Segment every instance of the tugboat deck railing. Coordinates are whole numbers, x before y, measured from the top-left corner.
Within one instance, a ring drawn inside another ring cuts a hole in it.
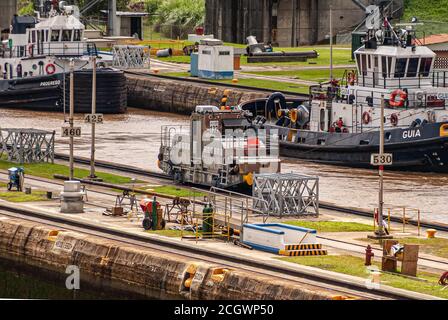
[[[340,84],[343,86],[352,85],[356,85],[365,87],[385,89],[395,90],[396,89],[419,89],[431,87],[440,88],[448,87],[448,70],[444,70],[429,72],[415,72],[411,74],[396,73],[386,74],[382,72],[363,72],[359,75],[357,72],[348,70],[344,74]],[[354,79],[350,80],[349,74],[355,74]]]
[[[11,48],[0,47],[0,58],[20,58],[24,59],[29,58],[33,58],[37,56],[46,56],[69,57],[77,57],[85,55],[90,55],[96,52],[90,52],[88,45],[84,42],[72,42],[68,43],[44,43],[38,44],[31,46],[14,46]]]

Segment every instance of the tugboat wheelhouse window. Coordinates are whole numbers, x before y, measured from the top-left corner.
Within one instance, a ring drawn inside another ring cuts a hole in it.
[[[421,76],[428,77],[429,75],[432,64],[432,58],[422,58],[421,60],[419,72]]]
[[[387,58],[386,56],[382,56],[381,60],[382,66],[382,73],[384,78],[386,78],[388,75],[387,62]]]
[[[51,30],[51,42],[59,42],[59,40],[60,30]]]
[[[392,70],[392,57],[388,57],[388,77],[390,78]]]
[[[79,29],[75,29],[77,30],[74,30],[73,41],[81,41],[81,31]]]
[[[402,58],[400,58],[396,60],[395,74],[394,77],[396,78],[400,78],[404,77],[406,69],[406,67],[408,59]]]
[[[63,30],[62,33],[62,37],[61,41],[66,42],[67,42],[71,41],[71,37],[72,33],[71,30]]]
[[[416,77],[418,68],[419,60],[419,58],[411,58],[410,60],[409,58],[409,63],[407,73],[407,77]]]

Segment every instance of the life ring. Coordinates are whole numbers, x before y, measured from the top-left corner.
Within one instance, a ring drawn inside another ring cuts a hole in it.
[[[34,55],[34,44],[30,43],[28,46],[28,52],[31,57]]]
[[[353,72],[349,72],[347,75],[347,81],[349,85],[354,85],[356,81],[356,74]]]
[[[54,64],[50,63],[48,64],[47,65],[45,69],[47,74],[50,75],[54,74],[56,70],[56,68]]]
[[[371,117],[369,112],[365,111],[362,116],[363,123],[366,125],[370,123],[371,121]]]
[[[399,119],[397,114],[393,113],[392,115],[391,113],[390,119],[391,123],[394,127],[398,125],[398,123]]]
[[[393,91],[390,97],[389,104],[390,106],[395,107],[403,107],[405,102],[407,99],[407,94],[405,91],[398,89],[394,91]],[[398,96],[401,98],[397,101],[396,102],[396,97]]]

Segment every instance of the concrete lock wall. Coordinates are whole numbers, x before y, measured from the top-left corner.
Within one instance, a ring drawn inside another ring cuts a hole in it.
[[[222,267],[198,261],[187,261],[174,256],[147,249],[133,247],[109,240],[68,231],[56,231],[47,226],[21,220],[7,219],[0,221],[0,258],[32,267],[36,272],[55,272],[64,276],[67,266],[72,265],[79,267],[81,283],[118,290],[157,299],[171,298],[190,299],[235,299],[239,300],[252,299],[292,299],[303,300],[332,299],[332,294],[326,291],[312,291],[302,285],[294,285],[287,281],[278,280],[242,271],[232,270],[222,273]],[[184,287],[185,280],[193,277],[190,289]],[[66,284],[62,281],[61,286]]]
[[[17,0],[1,0],[0,3],[0,30],[9,29],[13,16],[17,11]]]
[[[333,9],[334,32],[349,32],[362,21],[365,15],[364,11],[351,0],[278,0],[277,21],[277,27],[274,21],[275,4],[273,0],[206,0],[206,11],[205,28],[207,33],[213,33],[220,39],[230,42],[245,43],[247,35],[255,35],[260,42],[273,41],[281,46],[292,46],[314,44],[325,40],[325,36],[329,33],[329,6],[332,2]],[[360,0],[364,5],[368,4],[369,0]],[[276,40],[273,29],[277,29]]]
[[[133,107],[190,115],[195,109],[197,105],[220,105],[224,92],[225,88],[221,87],[215,87],[201,83],[187,82],[140,76],[136,75],[126,74],[128,91],[128,106]],[[243,101],[259,98],[266,98],[270,93],[256,92],[252,92],[248,90],[232,88],[227,105],[237,105]]]

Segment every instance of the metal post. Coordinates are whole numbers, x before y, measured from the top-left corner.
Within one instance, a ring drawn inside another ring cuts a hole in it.
[[[384,235],[383,221],[384,193],[383,194],[384,188],[383,184],[384,174],[384,166],[379,166],[379,196],[378,219],[378,228],[376,233],[378,237]],[[380,125],[380,149],[379,151],[380,155],[384,155],[384,97],[384,93],[381,96],[381,102]]]
[[[330,5],[330,80],[333,80],[333,26],[332,11],[333,13],[332,5]]]
[[[74,64],[75,66],[74,61],[75,60],[71,59],[70,64],[70,97],[69,116],[69,120],[70,130],[73,131],[74,125]],[[70,140],[69,145],[70,143],[69,164],[69,179],[70,181],[74,179],[74,136],[70,134]]]
[[[390,233],[391,227],[391,209],[389,209],[388,212],[388,229]]]
[[[416,211],[418,212],[418,236],[419,238],[421,233],[421,229],[420,214],[420,210]]]
[[[95,169],[95,126],[95,121],[92,121],[91,126],[91,152],[90,167],[91,165],[90,172],[90,176],[91,180],[96,178]],[[93,56],[92,59],[93,68],[92,69],[92,112],[91,110],[92,115],[96,115],[96,89],[97,85],[96,80],[97,76],[96,71],[96,56]]]
[[[405,233],[406,216],[405,208],[403,208],[403,233]]]

